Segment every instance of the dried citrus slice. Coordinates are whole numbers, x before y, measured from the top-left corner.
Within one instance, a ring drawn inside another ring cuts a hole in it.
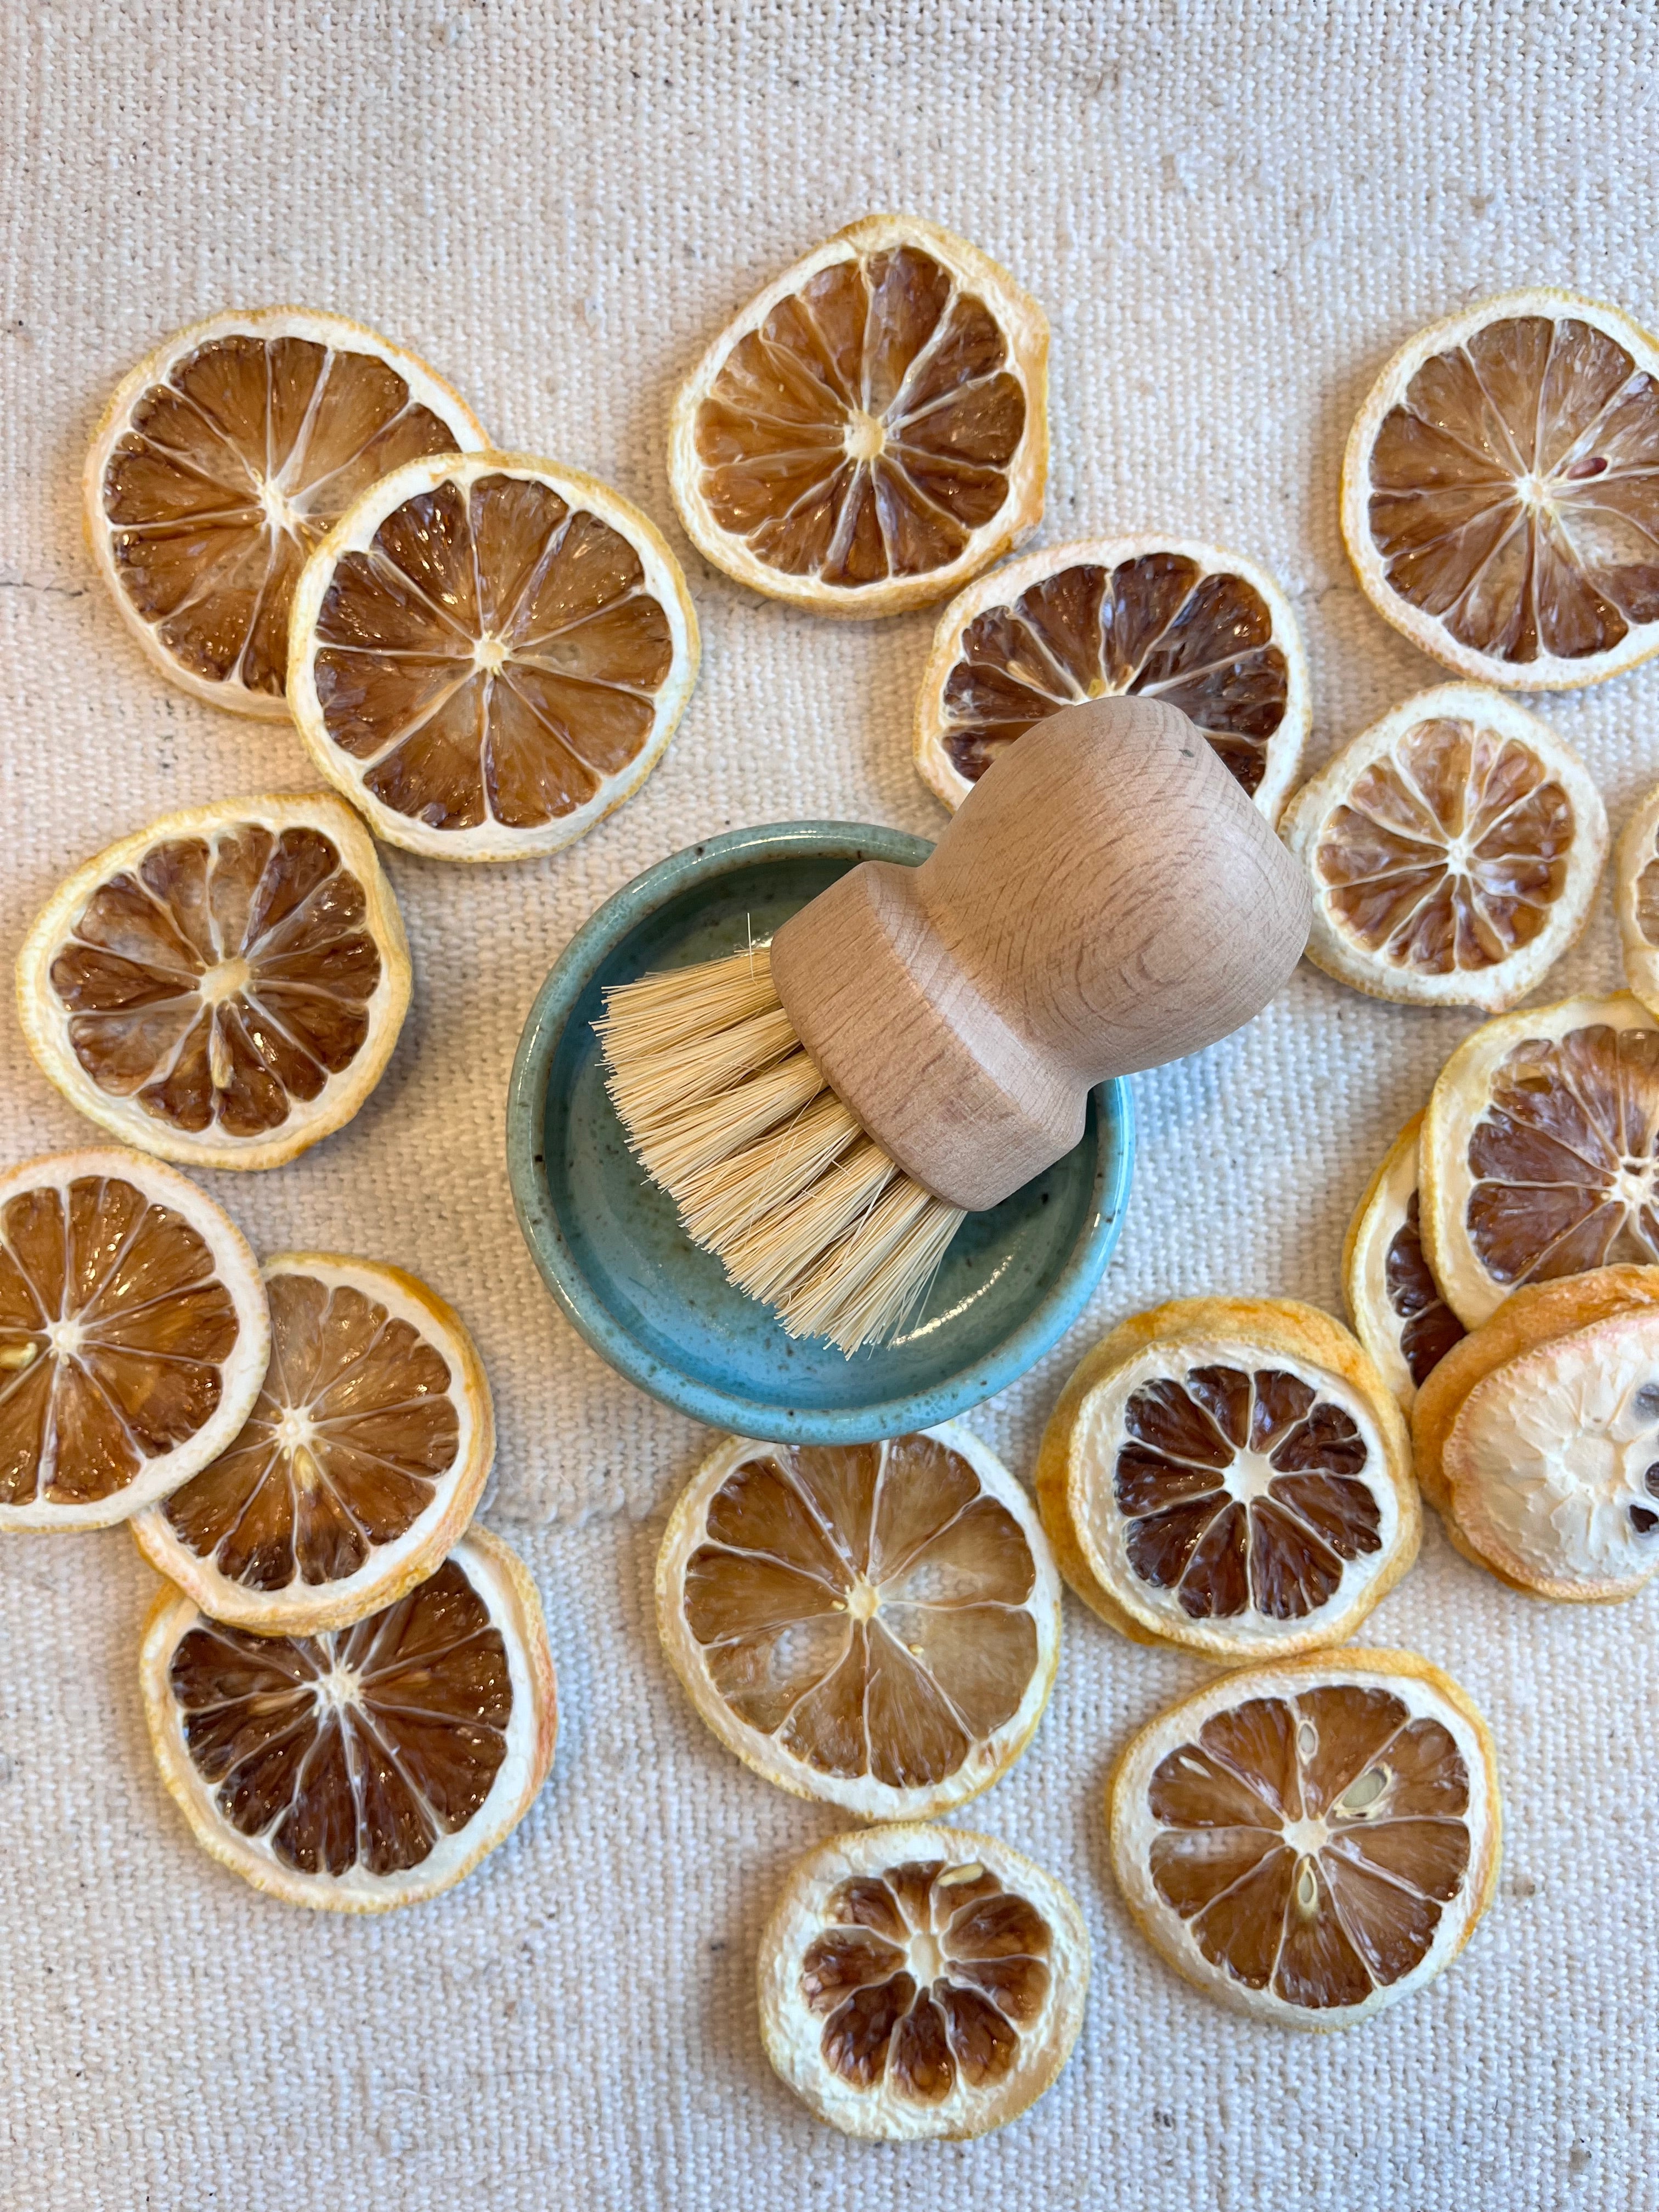
[[[1501,1017],[1483,1025],[1452,1054],[1436,1085],[1425,1119],[1420,1151],[1422,1223],[1431,1267],[1448,1301],[1468,1328],[1480,1324],[1516,1286],[1620,1262],[1647,1264],[1659,1258],[1659,1028],[1636,998],[1621,993],[1606,999],[1577,998]]]
[[[1341,503],[1343,532],[1362,587],[1378,611],[1424,650],[1462,674],[1513,689],[1564,689],[1603,680],[1659,650],[1659,346],[1623,313],[1556,289],[1536,288],[1486,300],[1418,333],[1387,365],[1360,410],[1345,455]]]
[[[260,1170],[286,1162],[353,1117],[385,1070],[408,1006],[411,973],[401,916],[371,840],[356,814],[330,793],[233,799],[167,816],[105,850],[69,878],[38,917],[18,957],[18,998],[23,1032],[43,1070],[77,1109],[118,1137],[166,1158],[205,1166]]]
[[[1494,1748],[1488,1727],[1462,1689],[1425,1660],[1404,1652],[1352,1649],[1229,1674],[1166,1710],[1129,1744],[1114,1775],[1107,1803],[1114,1870],[1131,1914],[1168,1961],[1203,1990],[1268,2021],[1311,2029],[1336,2029],[1361,2021],[1431,1982],[1462,1949],[1492,1899],[1498,1869],[1501,1817]]]
[[[1634,1305],[1535,1345],[1474,1382],[1457,1409],[1445,1437],[1440,1462],[1452,1519],[1474,1553],[1510,1583],[1545,1598],[1608,1603],[1630,1598],[1659,1571],[1659,1308]]]
[[[262,1636],[206,1618],[188,1596],[169,1589],[159,1598],[143,1642],[140,1677],[151,1741],[162,1778],[204,1850],[255,1887],[295,1905],[346,1911],[378,1911],[422,1900],[453,1887],[504,1839],[527,1810],[550,1768],[557,1723],[556,1686],[540,1601],[525,1566],[501,1540],[475,1528],[428,1579],[355,1626],[309,1637]]]
[[[1413,1003],[1469,1005],[1498,1012],[1533,988],[1585,926],[1606,855],[1608,824],[1600,795],[1580,760],[1546,725],[1507,698],[1474,684],[1447,684],[1418,694],[1352,741],[1291,801],[1282,828],[1285,842],[1310,872],[1315,899],[1308,956],[1329,974],[1374,996]]]
[[[343,1626],[392,1601],[429,1574],[466,1528],[492,1465],[495,1432],[488,1383],[473,1341],[455,1312],[424,1284],[395,1267],[331,1255],[289,1254],[267,1261],[262,1269],[270,1309],[272,1353],[264,1385],[246,1424],[225,1453],[131,1524],[145,1555],[215,1619],[264,1632],[303,1633]]]
[[[1626,983],[1652,1013],[1659,1014],[1659,788],[1658,785],[1641,799],[1627,823],[1618,846],[1614,868],[1614,905],[1621,937]]]
[[[177,1171],[124,1149],[79,1151],[33,1162],[0,1176],[0,1528],[98,1528],[125,1518],[179,1486],[227,1447],[253,1407],[270,1346],[266,1297],[252,1254],[240,1232],[204,1193]]]
[[[940,599],[1016,544],[1041,517],[1048,462],[1047,322],[1039,307],[985,253],[945,230],[911,217],[878,214],[849,226],[789,268],[727,323],[678,393],[670,428],[669,480],[687,532],[711,562],[755,590],[822,611],[863,616],[889,613]]]
[[[1401,1411],[1362,1347],[1330,1317],[1291,1301],[1204,1299],[1174,1302],[1127,1320],[1087,1356],[1067,1383],[1043,1437],[1036,1477],[1038,1501],[1063,1571],[1086,1604],[1135,1639],[1180,1645],[1216,1660],[1287,1653],[1343,1640],[1403,1574],[1417,1553],[1420,1520]]]
[[[706,1459],[671,1516],[657,1569],[658,1623],[665,1653],[709,1729],[757,1773],[793,1792],[840,1804],[868,1819],[928,1816],[975,1796],[1005,1773],[1031,1737],[1054,1681],[1060,1633],[1060,1586],[1040,1527],[1021,1486],[969,1431],[951,1424],[878,1444],[802,1449],[731,1437]]]
[[[955,809],[994,758],[1035,721],[1076,702],[1125,692],[1158,697],[1180,708],[1195,723],[1269,820],[1276,820],[1298,770],[1310,716],[1305,655],[1293,612],[1281,589],[1253,562],[1202,543],[1146,534],[1042,549],[980,580],[955,599],[940,620],[916,702],[914,739],[918,774],[946,805]]]
[[[441,858],[485,861],[534,856],[568,846],[629,796],[655,766],[687,702],[699,659],[696,622],[678,565],[650,519],[597,479],[529,456],[494,453],[414,462],[369,488],[308,562],[295,592],[288,690],[295,720],[318,765],[390,842]]]
[[[1441,1513],[1454,1542],[1468,1550],[1451,1515],[1450,1496],[1441,1462],[1452,1424],[1473,1387],[1498,1368],[1547,1342],[1615,1314],[1659,1304],[1659,1267],[1624,1263],[1523,1287],[1505,1299],[1486,1322],[1453,1345],[1421,1386],[1412,1411],[1414,1469],[1422,1495]]]
[[[1082,2022],[1091,1963],[1086,1929],[1076,1902],[1055,1878],[999,1839],[952,1827],[905,1824],[872,1827],[833,1838],[811,1850],[791,1872],[760,1940],[758,1972],[761,2032],[771,2064],[818,2118],[855,2136],[890,2140],[976,2137],[1018,2117],[1046,2091],[1067,2061]]]
[[[1440,1291],[1425,1253],[1420,1229],[1418,1159],[1422,1115],[1418,1115],[1401,1131],[1373,1176],[1354,1214],[1344,1244],[1343,1271],[1346,1301],[1359,1340],[1405,1412],[1409,1413],[1419,1386],[1465,1332]]]
[[[290,598],[305,559],[345,507],[377,478],[416,457],[483,447],[483,430],[459,397],[421,360],[345,318],[291,307],[222,314],[174,334],[122,380],[94,436],[84,471],[85,527],[94,558],[129,628],[164,675],[197,696],[252,716],[283,718]]]

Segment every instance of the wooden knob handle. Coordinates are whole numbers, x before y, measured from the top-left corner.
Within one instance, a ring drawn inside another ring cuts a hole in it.
[[[991,765],[920,869],[865,862],[780,928],[771,948],[774,982],[798,1036],[824,1077],[882,1148],[927,1189],[973,1211],[998,1202],[1077,1143],[1092,1085],[1200,1049],[1251,1018],[1289,976],[1306,942],[1310,910],[1304,874],[1201,734],[1176,708],[1127,696],[1067,708],[1028,731]]]

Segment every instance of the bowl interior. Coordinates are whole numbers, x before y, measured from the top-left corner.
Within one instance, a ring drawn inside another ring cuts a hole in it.
[[[1073,1152],[996,1208],[969,1217],[950,1249],[923,1306],[896,1341],[847,1357],[830,1344],[792,1339],[769,1310],[729,1284],[716,1261],[689,1242],[670,1200],[642,1177],[607,1093],[593,1025],[606,986],[728,953],[770,933],[861,857],[920,861],[930,849],[924,841],[858,825],[789,826],[781,848],[755,849],[760,831],[710,844],[664,865],[617,895],[572,945],[537,1002],[515,1073],[513,1115],[526,1120],[530,1157],[511,1160],[521,1218],[542,1271],[584,1335],[637,1383],[699,1417],[779,1439],[872,1437],[949,1417],[1012,1380],[1072,1319],[1105,1265],[1129,1169],[1127,1111],[1121,1085],[1103,1085],[1091,1100],[1086,1135]],[[716,847],[739,844],[724,862]]]

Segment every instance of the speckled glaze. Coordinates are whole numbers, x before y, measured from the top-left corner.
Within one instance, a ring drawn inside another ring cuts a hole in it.
[[[1015,1380],[1055,1341],[1079,1314],[1101,1277],[1118,1237],[1134,1149],[1131,1100],[1121,1080],[1101,1085],[1091,1097],[1085,1138],[1071,1153],[995,1208],[969,1217],[949,1249],[921,1312],[898,1341],[847,1357],[828,1342],[791,1340],[769,1309],[729,1285],[716,1261],[687,1239],[671,1200],[644,1180],[605,1091],[593,1024],[605,986],[719,956],[763,939],[837,877],[866,858],[917,866],[932,848],[922,838],[856,823],[802,822],[745,830],[708,839],[660,862],[616,892],[574,938],[536,997],[516,1054],[507,1109],[507,1167],[520,1224],[541,1273],[568,1319],[601,1356],[643,1390],[707,1423],[768,1440],[844,1444],[905,1432],[953,1418]]]

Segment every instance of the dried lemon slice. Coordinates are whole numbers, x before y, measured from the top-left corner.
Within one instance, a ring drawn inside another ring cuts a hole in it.
[[[37,919],[18,957],[18,1000],[24,1034],[42,1069],[77,1109],[118,1137],[168,1159],[204,1166],[262,1170],[289,1160],[353,1117],[385,1070],[408,1006],[411,973],[401,916],[372,842],[357,817],[331,793],[231,799],[165,817],[96,855],[64,883]]]
[[[422,1900],[453,1887],[505,1838],[527,1810],[551,1765],[557,1721],[556,1684],[540,1602],[526,1569],[500,1539],[474,1528],[428,1579],[354,1627],[311,1637],[261,1636],[205,1618],[189,1597],[168,1589],[158,1601],[144,1637],[139,1668],[147,1720],[161,1775],[204,1850],[254,1886],[291,1904],[343,1911],[378,1911]]]
[[[1471,1005],[1498,1012],[1528,992],[1584,928],[1608,843],[1606,810],[1580,760],[1546,725],[1510,700],[1479,686],[1452,684],[1420,693],[1352,740],[1292,799],[1283,824],[1284,840],[1309,871],[1315,896],[1308,956],[1329,974],[1372,995],[1413,1003]]]
[[[1168,1709],[1130,1742],[1112,1779],[1107,1804],[1114,1871],[1131,1914],[1170,1964],[1203,1990],[1261,2019],[1303,2028],[1333,2029],[1354,2024],[1425,1985],[1457,1955],[1492,1899],[1498,1867],[1501,1817],[1494,1747],[1486,1724],[1462,1689],[1428,1662],[1409,1653],[1354,1649],[1229,1674]]]
[[[1652,1013],[1659,1013],[1659,786],[1641,799],[1627,823],[1618,846],[1614,868],[1614,905],[1621,937],[1626,983]]]
[[[416,1278],[391,1266],[331,1255],[289,1254],[267,1260],[262,1271],[271,1311],[272,1354],[264,1385],[245,1427],[219,1458],[131,1523],[144,1553],[213,1618],[264,1632],[302,1633],[343,1626],[389,1603],[431,1572],[466,1528],[494,1462],[495,1427],[488,1383],[473,1341],[453,1309]]]
[[[1502,1017],[1483,1025],[1452,1054],[1437,1083],[1425,1118],[1420,1154],[1422,1222],[1431,1267],[1449,1304],[1468,1328],[1478,1326],[1516,1286],[1620,1262],[1648,1264],[1659,1257],[1659,1029],[1637,999],[1621,993],[1606,999],[1578,998]]]
[[[1297,777],[1310,719],[1306,658],[1292,611],[1282,591],[1255,562],[1205,544],[1156,534],[1047,547],[979,580],[957,598],[941,617],[916,703],[914,739],[917,772],[945,804],[954,810],[996,756],[1035,721],[1074,702],[1124,692],[1162,698],[1194,720],[1269,820],[1275,820]]]
[[[1346,1301],[1358,1337],[1404,1411],[1409,1413],[1418,1389],[1465,1331],[1436,1283],[1423,1246],[1419,1216],[1419,1143],[1423,1116],[1414,1116],[1389,1148],[1357,1207],[1344,1244],[1343,1273]]]
[[[253,1257],[240,1233],[203,1192],[177,1171],[125,1149],[78,1151],[31,1163],[0,1176],[0,1528],[97,1528],[126,1518],[185,1481],[230,1443],[256,1401],[270,1347],[267,1302]]]
[[[1091,1964],[1086,1929],[1076,1902],[1055,1878],[999,1839],[952,1827],[904,1824],[856,1831],[821,1844],[793,1869],[761,1937],[758,1967],[761,2033],[771,2064],[818,2118],[856,2137],[897,2140],[975,2137],[1013,2120],[1046,2091],[1067,2061],[1082,2023]]]
[[[940,599],[1016,544],[1041,516],[1048,462],[1047,324],[1041,310],[988,255],[944,229],[911,217],[878,214],[848,227],[790,267],[726,325],[681,389],[672,411],[669,452],[670,483],[687,532],[710,562],[752,589],[821,611],[864,616],[889,613]]]
[[[1291,1301],[1206,1299],[1174,1302],[1124,1322],[1084,1359],[1064,1390],[1042,1442],[1036,1485],[1043,1519],[1066,1580],[1103,1620],[1136,1640],[1176,1644],[1224,1661],[1297,1651],[1345,1639],[1401,1576],[1417,1554],[1420,1519],[1404,1425],[1395,1401],[1360,1346],[1328,1316]]]
[[[288,690],[296,724],[319,768],[388,842],[435,857],[481,861],[534,856],[568,846],[630,795],[655,766],[688,701],[699,659],[696,622],[678,562],[649,518],[595,478],[532,457],[494,453],[413,462],[372,486],[346,513],[307,564],[295,591]]]
[[[1341,497],[1342,531],[1363,589],[1381,614],[1427,653],[1466,676],[1510,688],[1558,689],[1599,682],[1659,650],[1659,580],[1653,538],[1659,510],[1659,345],[1623,313],[1560,290],[1535,288],[1486,300],[1418,333],[1387,365],[1361,409],[1346,450]]]
[[[345,318],[289,307],[222,314],[174,334],[122,380],[95,434],[84,470],[85,528],[94,558],[129,628],[164,675],[196,696],[250,715],[283,719],[290,598],[305,559],[346,506],[378,477],[417,456],[478,449],[488,441],[470,408],[424,362]]]
[[[1060,1638],[1060,1586],[1041,1528],[1021,1487],[975,1436],[954,1423],[931,1431],[858,1447],[796,1448],[731,1437],[708,1457],[678,1503],[665,1535],[656,1575],[658,1621],[664,1650],[708,1728],[760,1775],[793,1792],[840,1804],[868,1819],[928,1816],[973,1797],[1006,1771],[1032,1736],[1054,1680]]]

